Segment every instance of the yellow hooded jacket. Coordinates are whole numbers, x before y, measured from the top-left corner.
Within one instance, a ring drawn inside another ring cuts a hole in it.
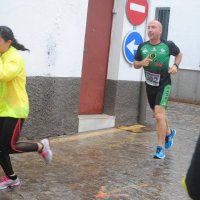
[[[29,103],[28,96],[26,90],[26,76],[24,64],[24,60],[22,57],[15,48],[11,46],[6,52],[1,55],[0,56],[0,117],[26,118],[28,117],[29,109]]]

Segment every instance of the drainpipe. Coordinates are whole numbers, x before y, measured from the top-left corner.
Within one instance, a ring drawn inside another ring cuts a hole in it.
[[[142,80],[144,79],[144,74],[142,70],[141,75],[140,89],[139,102],[139,108],[138,121],[140,124],[144,124],[146,121],[146,109],[147,105],[146,88],[145,84]],[[147,18],[145,22],[145,29],[144,40],[145,42],[147,37],[146,32],[146,28],[149,20],[147,16]],[[150,9],[150,0],[148,0],[149,7]]]
[[[146,87],[143,81],[141,81],[140,85],[140,89],[139,104],[139,110],[138,121],[140,124],[144,124],[146,121],[146,108],[147,102],[146,91]],[[144,75],[140,76],[143,77],[143,76]],[[143,72],[142,73],[143,75]]]

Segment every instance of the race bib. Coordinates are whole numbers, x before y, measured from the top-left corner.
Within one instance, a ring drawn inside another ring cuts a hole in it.
[[[151,73],[147,71],[145,71],[146,82],[148,85],[155,86],[159,86],[160,78],[160,74],[157,74]]]

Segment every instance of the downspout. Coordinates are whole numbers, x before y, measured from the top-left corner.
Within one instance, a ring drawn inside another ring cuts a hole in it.
[[[146,121],[146,109],[147,105],[146,88],[145,83],[142,81],[144,77],[143,69],[142,68],[141,75],[140,89],[139,102],[139,106],[138,121],[140,124],[144,124]],[[146,33],[146,29],[149,19],[148,20],[149,13],[148,11],[148,15],[147,18],[145,22],[145,27],[144,40],[145,42],[147,37]],[[148,0],[148,2],[149,6],[148,4],[149,10],[151,6],[150,7],[151,3],[150,5],[150,0]]]

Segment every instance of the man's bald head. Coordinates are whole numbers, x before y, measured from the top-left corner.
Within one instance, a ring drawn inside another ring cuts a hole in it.
[[[160,30],[162,32],[163,27],[160,21],[156,20],[153,20],[149,22],[149,25],[156,25]]]
[[[162,26],[161,22],[160,22],[157,20],[153,20],[151,21],[150,21],[147,28],[148,34],[150,41],[159,41],[162,33]]]

